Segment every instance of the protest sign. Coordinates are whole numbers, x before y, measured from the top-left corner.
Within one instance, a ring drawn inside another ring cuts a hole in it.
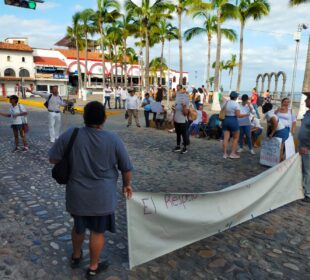
[[[183,94],[179,93],[176,95],[176,99],[175,103],[178,105],[182,104],[182,103],[186,105],[187,106],[189,106],[189,96],[187,94]]]
[[[130,268],[134,267],[202,239],[224,231],[244,222],[296,200],[304,197],[302,185],[301,162],[300,155],[296,155],[253,178],[217,192],[193,193],[166,193],[134,192],[133,197],[127,202],[128,243]]]
[[[273,166],[279,163],[280,161],[281,142],[282,142],[281,138],[273,137],[271,138],[267,138],[262,141],[260,155],[260,164],[267,166]]]
[[[163,112],[163,111],[162,107],[161,102],[152,102],[150,103],[151,109],[151,111],[155,113],[159,113]]]

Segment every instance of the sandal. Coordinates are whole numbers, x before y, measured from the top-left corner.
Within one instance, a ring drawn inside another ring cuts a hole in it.
[[[80,256],[79,258],[75,258],[74,259],[73,254],[72,252],[71,259],[71,268],[78,268],[83,257],[83,251],[81,250]]]
[[[109,266],[109,265],[108,261],[105,261],[98,263],[98,266],[96,270],[92,270],[89,268],[87,269],[86,274],[86,278],[88,279],[92,279],[92,277],[94,277],[98,274],[106,270]]]

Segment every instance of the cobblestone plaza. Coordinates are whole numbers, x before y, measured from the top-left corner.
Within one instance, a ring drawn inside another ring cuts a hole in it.
[[[119,203],[116,215],[117,234],[107,234],[106,246],[101,258],[107,258],[111,265],[105,273],[98,275],[97,279],[115,280],[120,279],[254,279],[310,279],[310,206],[298,201],[212,237],[200,241],[130,270],[128,264],[127,229],[125,202],[121,194],[121,186],[119,182]],[[73,270],[68,266],[71,253],[71,232],[72,219],[65,210],[64,195],[64,187],[57,184],[51,177],[51,166],[48,162],[47,153],[51,145],[48,140],[47,112],[43,109],[28,107],[29,115],[30,132],[28,136],[30,151],[12,153],[13,143],[13,136],[7,119],[0,118],[0,279],[84,279],[84,272],[89,260],[87,244],[84,244],[84,261],[81,269]],[[243,153],[240,160],[223,160],[220,141],[193,138],[187,154],[183,155],[170,152],[175,145],[175,135],[162,130],[132,127],[127,129],[123,114],[108,117],[105,128],[119,134],[125,143],[134,166],[133,179],[133,191],[164,192],[194,192],[216,191],[257,175],[267,169],[259,165],[259,154]],[[62,119],[64,128],[82,125],[82,116],[65,114]],[[1,111],[7,110],[9,104],[1,103]],[[145,124],[140,112],[141,124]]]

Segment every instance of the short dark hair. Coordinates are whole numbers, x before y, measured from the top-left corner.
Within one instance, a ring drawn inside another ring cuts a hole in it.
[[[281,104],[283,104],[284,101],[288,100],[289,102],[290,99],[286,97],[281,100]]]
[[[272,110],[273,106],[271,103],[266,103],[262,106],[262,110],[263,114],[267,113],[268,111]]]
[[[202,88],[198,88],[198,92],[200,93],[204,93],[203,92]]]
[[[10,101],[12,99],[16,100],[17,104],[19,100],[19,99],[17,95],[13,95],[9,96]]]
[[[97,101],[93,101],[86,104],[86,106],[84,108],[84,112],[83,116],[85,125],[88,126],[97,125],[101,125],[105,122],[106,118],[106,114],[104,105],[101,103]]]
[[[243,94],[241,98],[242,101],[246,101],[250,99],[249,98],[247,94]]]

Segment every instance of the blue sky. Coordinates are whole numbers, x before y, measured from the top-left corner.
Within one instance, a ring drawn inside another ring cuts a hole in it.
[[[310,27],[309,4],[294,8],[288,8],[288,0],[270,0],[271,10],[270,15],[257,22],[250,20],[246,26],[244,44],[244,64],[242,90],[249,90],[255,86],[256,77],[258,73],[285,71],[288,77],[286,89],[290,92],[296,43],[293,39],[293,34],[296,30],[299,23],[307,23]],[[20,36],[28,36],[31,47],[53,48],[54,43],[63,37],[74,13],[85,8],[96,8],[96,0],[46,0],[44,4],[37,4],[37,11],[7,6],[0,0],[0,42],[7,37]],[[183,44],[184,52],[184,71],[188,71],[190,76],[190,84],[200,85],[203,81],[207,49],[207,43],[205,35]],[[308,39],[310,34],[309,29],[304,31],[301,39],[296,84],[296,91],[301,91],[306,57]],[[233,54],[239,54],[239,42],[233,43],[223,40],[222,59],[227,60]],[[170,46],[171,52],[171,68],[178,69],[178,41],[173,41]],[[188,16],[184,16],[183,31],[191,27],[200,25],[199,20],[193,20]],[[233,28],[239,33],[239,23],[234,21],[224,23],[225,27]],[[223,87],[227,90],[229,86],[229,79],[227,71],[223,71]],[[153,48],[151,52],[152,58],[161,54],[159,45]],[[216,36],[212,44],[212,62],[214,61]],[[236,67],[233,82],[233,88],[236,84],[237,68]],[[168,45],[165,51],[165,55],[168,60]],[[172,21],[177,26],[177,20]],[[132,46],[135,40],[130,40]],[[119,1],[124,4],[124,0]],[[272,91],[274,86],[270,86]]]

